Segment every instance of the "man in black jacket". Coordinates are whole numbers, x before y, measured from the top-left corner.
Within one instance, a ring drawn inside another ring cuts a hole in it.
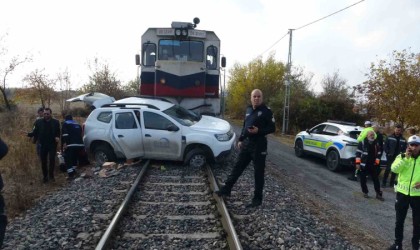
[[[60,124],[58,120],[52,118],[52,110],[49,108],[44,108],[44,118],[36,121],[33,132],[35,142],[38,141],[41,146],[40,155],[42,168],[43,178],[43,182],[54,181],[54,176],[55,160],[57,147],[60,137]]]
[[[4,199],[2,195],[2,190],[4,186],[3,180],[1,174],[0,175],[0,249],[2,246],[5,234],[7,223],[7,217],[5,211],[5,203]],[[0,160],[8,153],[8,149],[7,145],[3,142],[1,138],[0,139]]]
[[[254,196],[251,203],[246,207],[256,207],[262,204],[264,182],[265,162],[267,154],[267,135],[275,132],[275,123],[271,109],[266,106],[263,102],[263,96],[261,90],[256,89],[251,92],[251,101],[252,105],[248,106],[246,110],[246,115],[244,120],[241,134],[237,145],[240,151],[237,161],[226,181],[225,184],[216,194],[220,196],[229,196],[234,185],[247,166],[252,160],[254,164],[254,173],[255,185]]]
[[[386,154],[387,160],[387,167],[384,173],[384,174],[382,182],[382,187],[386,187],[388,176],[391,170],[391,166],[397,156],[401,153],[405,152],[407,147],[406,139],[403,137],[402,132],[402,126],[400,125],[396,125],[394,131],[394,133],[388,136],[387,140],[385,141],[384,150]],[[395,183],[396,174],[392,172],[391,173],[389,186],[393,187]]]

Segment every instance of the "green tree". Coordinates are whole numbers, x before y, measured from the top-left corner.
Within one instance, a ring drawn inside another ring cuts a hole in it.
[[[98,92],[112,96],[117,99],[124,97],[124,92],[122,88],[119,80],[117,80],[116,73],[112,72],[109,66],[106,62],[101,64],[98,59],[99,58],[95,58],[93,65],[89,66],[93,74],[89,78],[89,82],[81,87],[81,91],[84,93],[89,92]]]
[[[227,94],[226,107],[227,112],[234,118],[242,118],[243,116],[246,105],[249,104],[250,96],[251,91],[256,88],[261,89],[264,95],[264,99],[265,103],[269,103],[270,99],[277,97],[277,93],[283,88],[283,77],[285,73],[285,67],[283,63],[275,61],[273,54],[268,57],[266,61],[263,61],[262,58],[258,58],[243,66],[237,63],[233,67],[230,71],[230,77]]]
[[[393,51],[392,55],[389,61],[385,60],[380,60],[376,63],[371,63],[370,71],[367,75],[368,79],[364,84],[365,90],[365,94],[369,108],[378,120],[394,121],[401,124],[405,127],[419,125],[420,123],[420,92],[420,55],[412,53],[406,50],[400,51]]]
[[[125,95],[129,96],[133,96],[138,95],[139,91],[139,83],[137,79],[132,79],[134,80],[130,80],[127,84],[122,86],[123,90],[125,94]]]

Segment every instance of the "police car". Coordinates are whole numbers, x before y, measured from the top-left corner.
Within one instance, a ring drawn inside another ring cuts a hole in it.
[[[356,151],[358,143],[357,138],[363,128],[353,123],[337,121],[330,121],[319,124],[310,129],[301,132],[296,135],[294,144],[295,154],[298,157],[303,157],[306,155],[314,155],[326,159],[327,168],[332,171],[338,171],[342,166],[353,165]]]
[[[196,114],[168,101],[149,97],[130,97],[115,101],[108,98],[108,105],[103,102],[101,96],[92,93],[73,98],[66,101],[83,101],[96,107],[88,117],[84,125],[84,143],[87,150],[92,153],[97,164],[118,159],[130,159],[137,158],[180,161],[194,167],[200,167],[208,162],[225,160],[231,153],[236,136],[231,126],[227,121],[214,117]]]

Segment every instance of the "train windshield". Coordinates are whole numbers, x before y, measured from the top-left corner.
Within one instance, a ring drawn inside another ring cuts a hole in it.
[[[184,61],[203,62],[204,56],[204,46],[203,42],[199,41],[188,41],[172,40],[167,39],[161,40],[159,42],[158,56],[159,60],[171,60]]]

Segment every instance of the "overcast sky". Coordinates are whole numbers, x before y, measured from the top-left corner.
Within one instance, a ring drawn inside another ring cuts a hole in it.
[[[86,83],[89,75],[88,63],[96,57],[107,62],[123,83],[136,78],[135,54],[140,52],[142,35],[148,27],[169,27],[172,21],[192,22],[193,17],[199,17],[201,21],[197,28],[216,32],[221,40],[221,53],[227,57],[228,69],[235,63],[246,64],[261,55],[265,58],[270,52],[275,52],[277,60],[287,62],[289,36],[285,37],[269,50],[272,45],[287,33],[288,29],[295,29],[360,1],[356,0],[209,0],[155,0],[151,1],[129,0],[114,1],[102,0],[74,0],[70,1],[52,0],[0,0],[0,37],[7,33],[0,45],[8,49],[8,56],[20,55],[33,57],[33,62],[21,66],[8,80],[8,86],[22,86],[22,78],[34,69],[44,69],[50,77],[69,68],[74,90]],[[352,86],[363,82],[371,62],[375,62],[379,59],[389,59],[393,50],[409,49],[413,52],[420,53],[420,0],[366,0],[350,8],[318,22],[293,32],[292,62],[294,66],[304,67],[305,72],[314,73],[313,90],[319,92],[319,82],[325,76],[339,70],[341,76]],[[0,58],[0,66],[4,68],[7,58]]]

